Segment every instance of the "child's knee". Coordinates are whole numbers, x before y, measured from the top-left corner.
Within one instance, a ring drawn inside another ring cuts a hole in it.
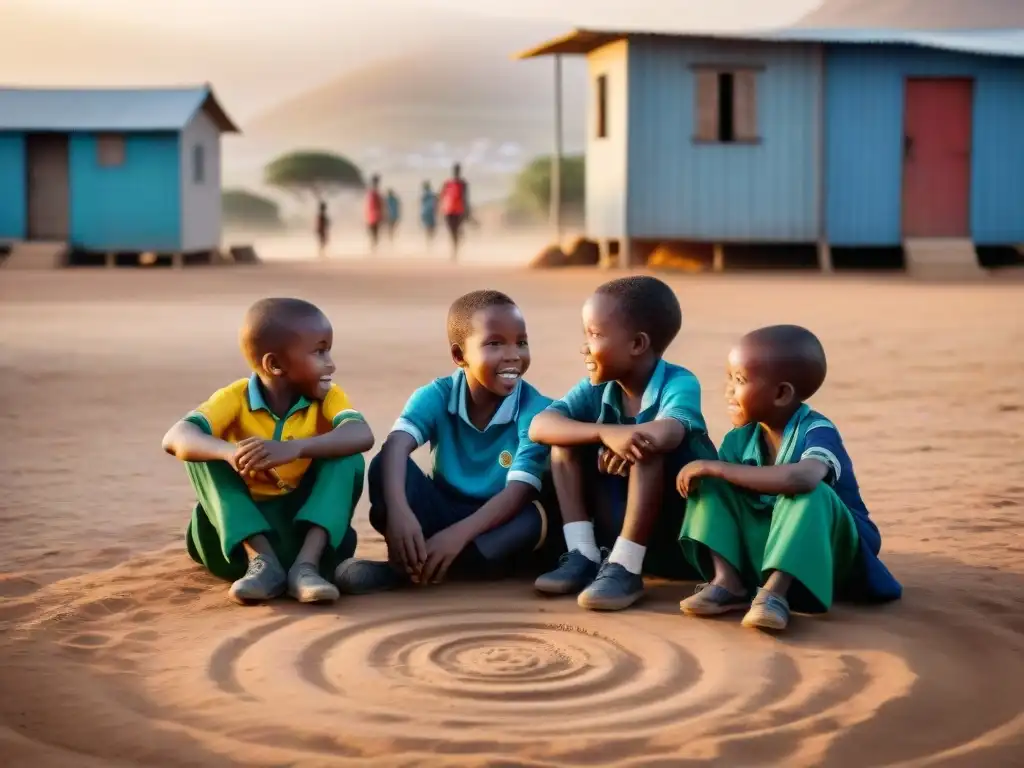
[[[553,470],[557,467],[576,466],[581,464],[581,456],[582,450],[580,447],[568,446],[552,446],[551,451],[551,462]]]

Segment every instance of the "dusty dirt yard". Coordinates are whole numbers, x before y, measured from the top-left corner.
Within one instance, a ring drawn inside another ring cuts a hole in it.
[[[212,391],[246,372],[236,346],[237,323],[249,302],[266,295],[295,295],[319,303],[335,323],[338,378],[382,440],[412,389],[450,370],[443,315],[454,296],[480,286],[507,290],[524,307],[532,338],[531,382],[556,397],[581,377],[579,307],[590,290],[608,274],[351,264],[169,271],[79,271],[0,274],[0,346],[3,494],[0,517],[0,764],[14,766],[495,766],[658,765],[1010,766],[1024,755],[1024,285],[930,286],[903,281],[781,276],[671,278],[684,307],[684,330],[668,355],[702,378],[706,418],[717,441],[728,426],[721,397],[725,355],[734,338],[757,325],[794,321],[816,330],[830,354],[830,378],[813,404],[838,422],[854,458],[866,499],[884,534],[884,558],[906,587],[904,601],[882,608],[841,607],[825,618],[798,618],[785,636],[773,638],[742,629],[737,620],[704,621],[682,618],[676,606],[692,584],[655,583],[646,601],[628,612],[600,616],[532,595],[529,583],[461,584],[345,601],[317,610],[286,602],[243,610],[225,600],[225,586],[200,573],[183,552],[182,535],[191,501],[182,467],[158,448],[163,430]],[[367,524],[365,500],[356,516],[363,554],[381,554],[384,545]]]

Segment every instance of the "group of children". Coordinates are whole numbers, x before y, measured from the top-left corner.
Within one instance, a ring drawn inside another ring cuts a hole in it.
[[[456,572],[465,578],[492,578],[524,567],[545,570],[534,582],[537,592],[575,596],[582,608],[619,611],[644,595],[643,574],[705,581],[679,605],[685,614],[703,617],[744,610],[743,625],[776,631],[787,627],[791,612],[826,612],[837,597],[881,602],[900,598],[901,587],[878,558],[881,539],[861,497],[848,453],[834,424],[805,403],[825,382],[826,356],[818,339],[805,328],[779,325],[756,330],[740,339],[728,356],[726,397],[733,426],[717,450],[706,432],[697,377],[662,357],[682,326],[681,308],[671,287],[651,276],[629,276],[603,284],[583,305],[583,354],[587,377],[554,402],[523,380],[531,362],[525,319],[511,297],[494,290],[475,291],[455,300],[448,313],[448,335],[455,371],[414,391],[368,469],[370,523],[387,541],[388,561],[358,560],[351,514],[364,488],[364,455],[375,443],[370,427],[333,379],[332,327],[318,307],[297,299],[263,299],[248,309],[240,342],[253,374],[220,390],[169,430],[163,449],[185,462],[197,500],[186,535],[189,554],[216,576],[232,582],[229,595],[241,604],[269,600],[286,592],[301,602],[322,602],[409,585],[437,584]],[[425,474],[410,455],[429,443],[433,469]]]
[[[424,230],[428,245],[432,243],[436,234],[439,212],[443,217],[451,239],[452,258],[456,257],[461,241],[465,222],[470,221],[468,184],[461,174],[461,165],[454,164],[451,178],[445,181],[438,192],[434,191],[429,181],[424,181],[420,197],[420,222]],[[401,215],[401,202],[393,189],[388,189],[384,195],[380,190],[380,175],[373,175],[365,202],[364,216],[370,240],[371,250],[375,250],[378,244],[381,225],[386,226],[389,240],[393,240]]]

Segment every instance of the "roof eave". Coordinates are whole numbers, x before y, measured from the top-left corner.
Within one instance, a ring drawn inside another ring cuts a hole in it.
[[[215,94],[211,85],[207,83],[205,87],[207,94],[199,108],[207,112],[214,121],[221,133],[228,133],[241,134],[240,130],[221,105]]]
[[[549,55],[585,55],[605,45],[628,36],[628,33],[611,30],[591,30],[580,28],[576,28],[571,31],[526,50],[514,54],[513,58],[519,60],[531,59]]]

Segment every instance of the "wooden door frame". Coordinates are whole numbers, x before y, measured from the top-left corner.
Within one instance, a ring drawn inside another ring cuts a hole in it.
[[[25,199],[25,240],[31,242],[47,242],[53,238],[40,238],[32,234],[32,158],[30,146],[33,137],[52,137],[63,141],[65,149],[65,185],[66,197],[64,231],[64,241],[70,241],[71,233],[71,208],[72,204],[71,185],[71,133],[62,131],[31,131],[24,134],[25,179],[24,195]]]
[[[907,135],[907,110],[909,86],[912,81],[948,81],[965,82],[969,84],[971,93],[970,130],[967,152],[968,172],[968,187],[966,199],[966,233],[957,237],[971,240],[973,236],[971,225],[972,217],[973,167],[974,111],[973,107],[976,90],[977,78],[972,75],[937,75],[905,74],[903,78],[902,99],[902,120],[900,165],[901,175],[900,200],[900,230],[901,242],[907,240],[908,236],[905,228],[907,203],[906,198],[906,179],[907,165],[904,146]],[[921,237],[910,235],[909,240]],[[958,239],[952,236],[944,239]]]

